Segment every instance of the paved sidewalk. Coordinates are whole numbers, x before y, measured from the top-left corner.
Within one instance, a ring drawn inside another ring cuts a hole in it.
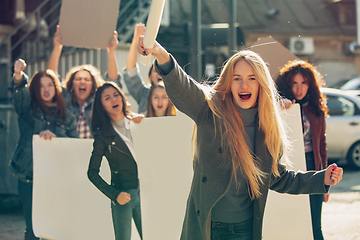
[[[330,188],[330,199],[328,203],[324,203],[323,206],[322,225],[324,237],[327,240],[360,240],[360,171],[349,171],[345,170],[343,180],[337,185]],[[23,240],[23,234],[25,227],[25,225],[21,209],[15,209],[11,211],[8,210],[0,212],[0,240]]]
[[[21,209],[16,210],[16,209],[13,210],[8,212],[2,213],[0,213],[0,239],[3,240],[23,240],[24,238],[24,234],[23,234],[25,227],[25,223],[22,211]]]

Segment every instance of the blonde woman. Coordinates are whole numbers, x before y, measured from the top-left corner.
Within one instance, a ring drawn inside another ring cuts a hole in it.
[[[284,193],[295,194],[326,193],[329,189],[329,185],[335,185],[341,180],[343,170],[334,164],[322,171],[300,172],[288,171],[285,166],[279,162],[283,154],[282,149],[286,149],[286,136],[282,128],[283,124],[279,113],[278,98],[277,92],[269,72],[264,62],[258,55],[251,51],[241,51],[235,54],[225,63],[219,78],[212,87],[201,85],[189,77],[181,68],[173,57],[160,45],[156,42],[153,48],[144,49],[142,36],[139,41],[138,50],[143,55],[152,54],[156,59],[155,68],[164,81],[169,98],[173,102],[177,109],[183,112],[193,119],[197,127],[196,145],[193,162],[194,174],[187,204],[181,239],[185,240],[202,239],[247,239],[260,240],[262,236],[262,224],[266,200],[269,189]]]

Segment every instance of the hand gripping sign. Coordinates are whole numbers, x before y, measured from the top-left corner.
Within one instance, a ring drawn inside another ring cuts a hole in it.
[[[160,26],[161,18],[163,13],[165,2],[165,0],[152,0],[152,2],[150,8],[148,19],[146,24],[145,35],[144,33],[143,43],[145,48],[150,48],[154,46],[155,40]],[[151,57],[149,56],[144,56],[140,55],[140,62],[145,66],[149,65]]]

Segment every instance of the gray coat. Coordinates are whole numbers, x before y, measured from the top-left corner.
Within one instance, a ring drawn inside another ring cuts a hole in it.
[[[174,63],[174,68],[166,75],[162,74],[162,69],[156,64],[156,70],[162,77],[166,87],[167,94],[176,107],[190,117],[197,124],[197,134],[196,147],[193,162],[194,173],[191,187],[188,199],[181,237],[182,240],[210,240],[211,230],[211,211],[213,207],[226,192],[229,188],[232,174],[230,154],[224,149],[221,143],[221,136],[223,133],[219,131],[219,119],[214,123],[213,115],[207,103],[199,84],[193,80],[182,70],[173,57],[170,58]],[[287,170],[285,166],[278,164],[280,177],[276,177],[271,174],[272,164],[272,158],[265,144],[265,133],[257,127],[255,138],[255,154],[258,158],[260,169],[268,174],[260,188],[261,196],[254,200],[253,219],[253,240],[260,240],[262,237],[262,228],[264,211],[269,188],[281,193],[298,194],[325,193],[328,191],[329,187],[324,185],[324,171],[318,172],[296,172]]]

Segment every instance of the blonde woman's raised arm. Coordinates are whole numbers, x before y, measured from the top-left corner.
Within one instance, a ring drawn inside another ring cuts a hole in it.
[[[131,44],[128,55],[126,67],[126,70],[129,71],[135,68],[137,61],[138,57],[138,53],[137,46],[139,41],[139,37],[145,34],[145,25],[141,23],[138,24],[135,25],[135,26],[132,43]]]
[[[143,42],[143,37],[142,35],[139,39],[138,50],[139,53],[145,56],[149,55],[150,54],[155,57],[158,63],[159,64],[161,65],[166,63],[170,61],[170,55],[156,40],[153,47],[145,49]]]

